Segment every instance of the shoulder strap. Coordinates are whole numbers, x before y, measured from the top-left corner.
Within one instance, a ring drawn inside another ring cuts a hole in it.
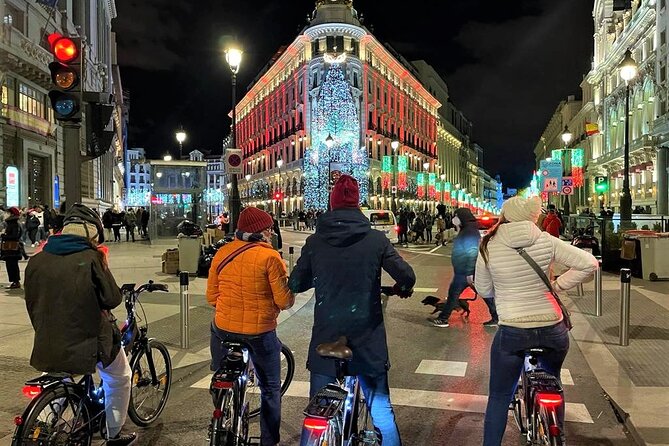
[[[240,254],[250,249],[261,246],[255,243],[249,243],[239,248],[235,251],[229,255],[221,262],[217,268],[217,274],[220,274],[223,269],[235,258]]]
[[[552,286],[548,278],[545,273],[541,268],[529,255],[524,248],[516,248],[516,250],[533,269],[542,280],[549,290],[552,292],[553,290]]]

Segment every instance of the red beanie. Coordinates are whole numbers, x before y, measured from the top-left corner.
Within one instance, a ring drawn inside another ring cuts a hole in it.
[[[20,216],[20,210],[16,207],[10,207],[9,210],[8,210],[11,215],[16,216]]]
[[[358,181],[350,175],[342,175],[335,184],[330,197],[330,203],[331,209],[350,208],[358,208],[360,199]]]
[[[247,207],[241,212],[237,226],[237,229],[246,233],[258,233],[269,228],[273,227],[274,223],[273,218],[266,212],[254,207]]]

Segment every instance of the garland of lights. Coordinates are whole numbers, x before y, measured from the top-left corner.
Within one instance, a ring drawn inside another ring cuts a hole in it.
[[[408,157],[405,155],[401,155],[397,157],[398,161],[398,189],[401,191],[406,191],[408,187],[407,175],[408,171]]]
[[[391,175],[393,167],[392,158],[391,156],[383,156],[382,167],[382,191],[386,191],[390,189],[391,183]]]
[[[584,149],[578,148],[573,150],[572,149],[571,159],[572,169],[573,185],[576,187],[582,187],[584,184]]]
[[[417,185],[417,194],[418,198],[425,198],[425,191],[426,193],[425,184],[425,174],[423,173],[419,173],[418,172],[416,181]]]
[[[434,199],[436,198],[436,174],[431,172],[428,176],[428,183],[429,187],[428,192],[429,198]]]
[[[346,59],[329,59],[331,63],[319,93],[318,98],[313,105],[311,126],[313,145],[305,151],[304,170],[305,186],[304,190],[305,208],[328,209],[329,192],[335,171],[352,175],[358,182],[360,190],[360,203],[367,202],[369,183],[367,177],[369,169],[369,162],[365,147],[360,148],[360,129],[357,109],[340,63]]]

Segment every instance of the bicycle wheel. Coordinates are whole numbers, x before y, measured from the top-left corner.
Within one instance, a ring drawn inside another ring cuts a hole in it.
[[[514,419],[521,433],[522,434],[526,434],[527,431],[525,426],[524,419],[526,408],[524,408],[524,385],[522,379],[518,383],[514,397],[510,405],[509,409],[513,411]]]
[[[234,423],[233,390],[227,390],[219,394],[216,405],[217,409],[209,427],[209,446],[235,446],[234,442],[235,438],[233,434]]]
[[[557,426],[557,411],[555,407],[543,407],[538,404],[535,404],[535,428],[534,428],[536,443],[543,446],[564,446],[565,443],[562,431]]]
[[[311,428],[307,426],[303,426],[300,442],[300,446],[334,446],[342,444],[342,430],[337,418],[328,421],[328,424],[325,430]]]
[[[69,445],[74,446],[90,446],[93,434],[90,422],[91,416],[85,399],[71,391],[67,391],[64,386],[58,386],[41,394],[23,423],[13,442],[13,446]]]
[[[295,361],[293,353],[286,345],[282,345],[280,356],[281,356],[281,395],[283,396],[292,382],[295,370]],[[247,386],[247,393],[246,398],[249,404],[249,417],[252,418],[258,416],[260,412],[261,397],[257,379],[255,375],[255,371],[252,369]]]
[[[150,359],[146,350],[140,350],[136,357],[131,360],[132,380],[131,397],[128,412],[131,419],[136,425],[143,427],[149,426],[158,418],[164,409],[171,389],[172,367],[168,349],[161,343],[154,340],[148,340],[148,347],[152,350]],[[152,362],[157,380],[153,381],[150,361]]]
[[[381,433],[374,427],[372,417],[369,413],[365,398],[364,398],[360,389],[358,394],[357,403],[352,415],[352,421],[353,423],[351,433],[353,435],[352,442],[353,446],[381,446]]]

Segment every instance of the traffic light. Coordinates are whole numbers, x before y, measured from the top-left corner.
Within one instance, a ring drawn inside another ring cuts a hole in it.
[[[277,201],[281,201],[283,198],[283,193],[279,191],[274,194],[274,199]]]
[[[598,194],[602,194],[607,192],[609,189],[609,185],[608,178],[603,176],[597,176],[599,177],[595,177],[595,190]]]
[[[47,36],[55,61],[49,64],[53,88],[48,94],[57,120],[65,122],[77,122],[81,121],[82,112],[81,107],[82,99],[81,95],[82,89],[82,67],[81,38],[75,37],[65,37],[58,33],[54,33]]]

